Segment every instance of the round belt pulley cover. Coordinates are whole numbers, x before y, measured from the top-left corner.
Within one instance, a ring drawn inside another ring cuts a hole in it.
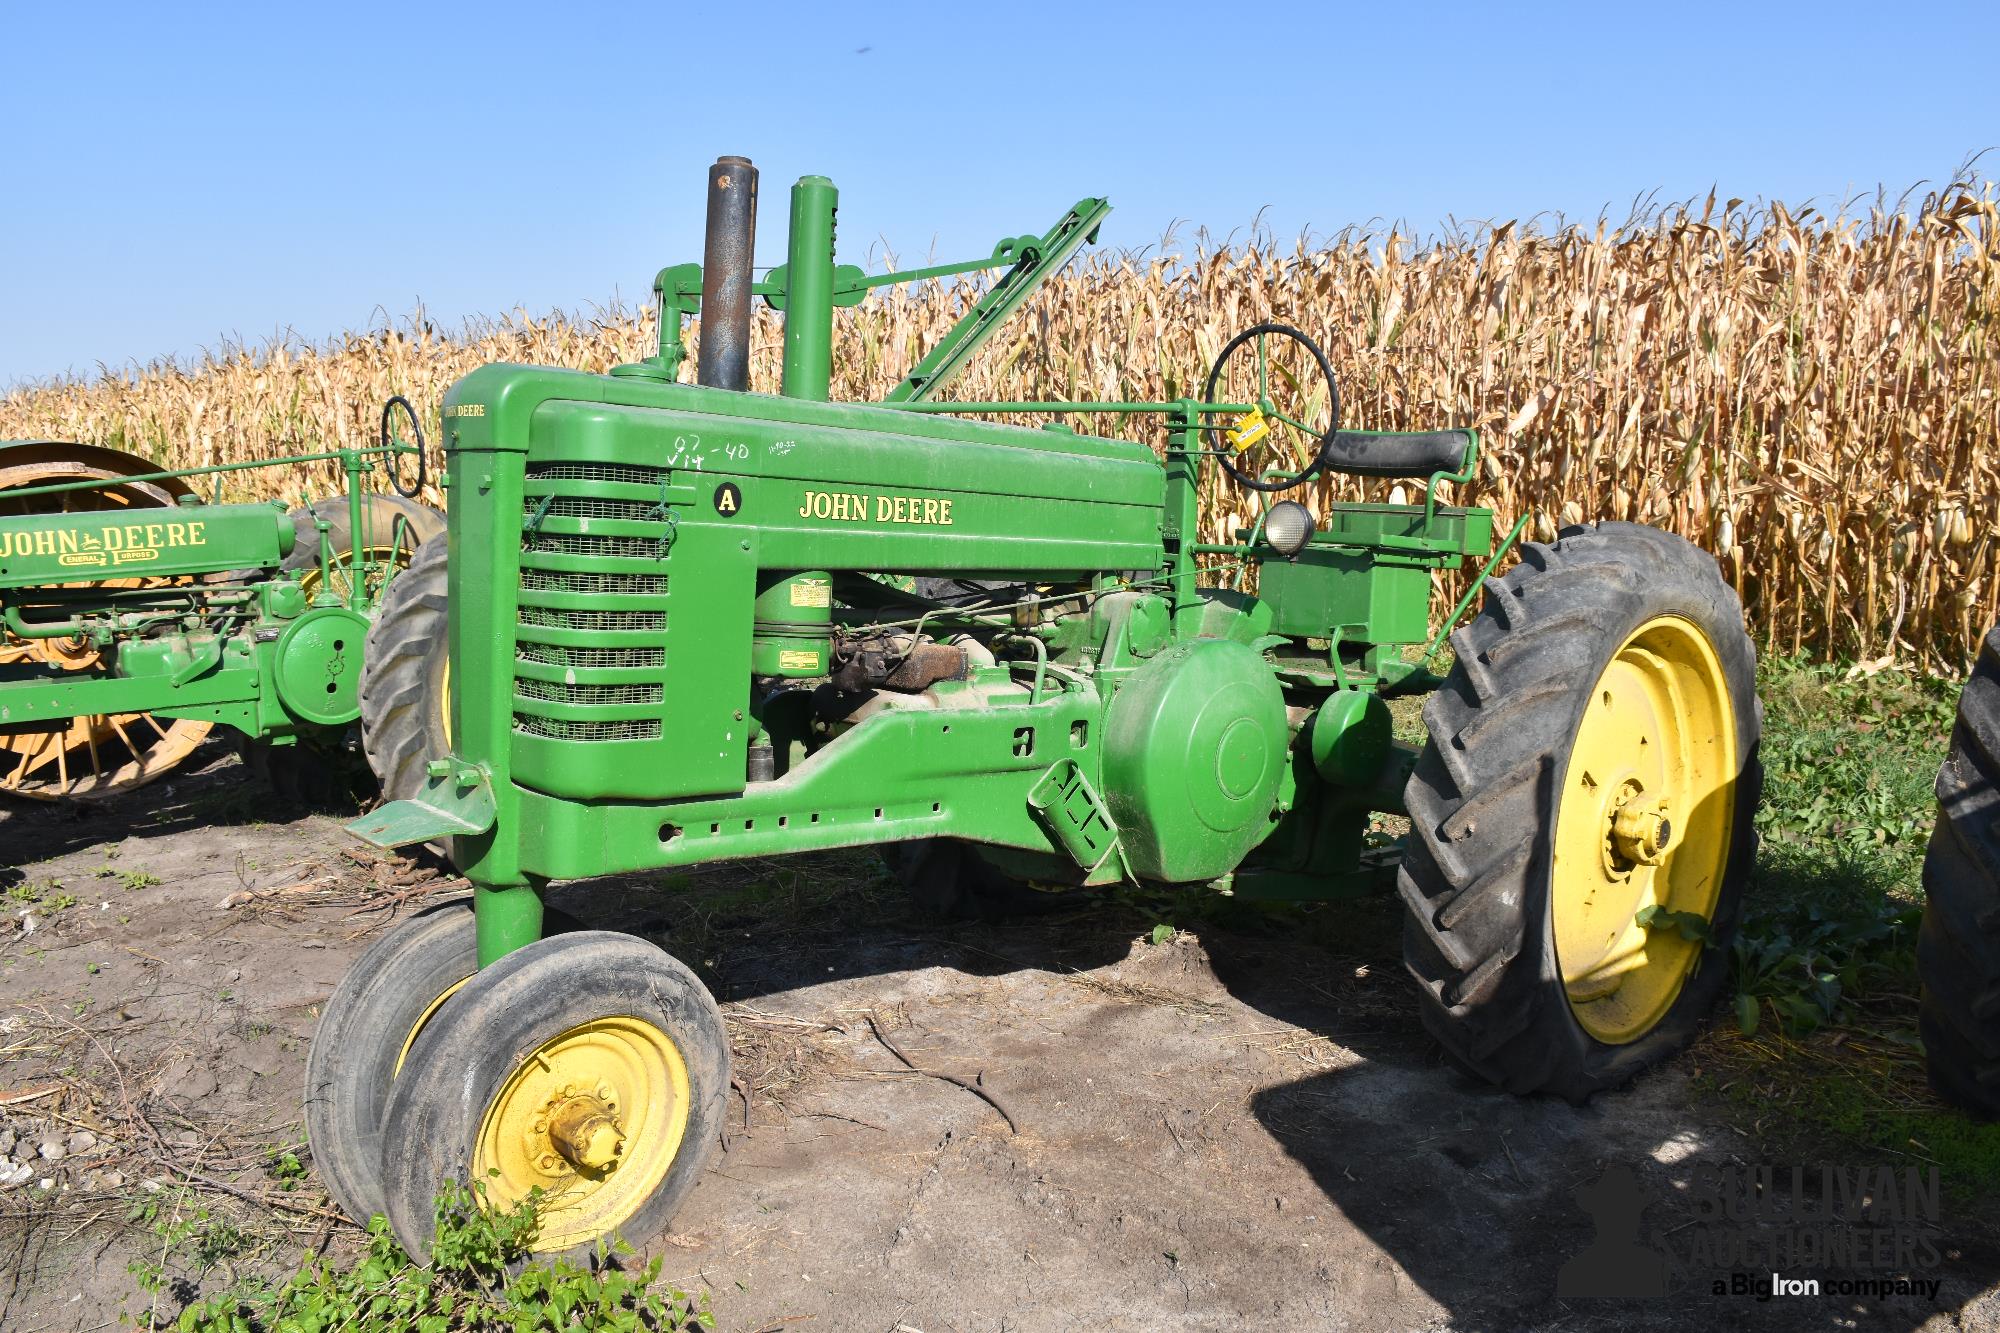
[[[1210,639],[1174,644],[1136,671],[1118,691],[1107,713],[1103,769],[1105,797],[1122,835],[1125,853],[1136,874],[1167,882],[1204,881],[1230,872],[1276,823],[1275,801],[1290,749],[1283,694],[1267,663],[1247,646],[1228,640]]]
[[[344,725],[359,717],[358,691],[362,662],[362,650],[369,623],[365,617],[347,608],[329,607],[312,610],[288,627],[277,641],[275,680],[279,697],[286,709],[300,720],[319,725]]]

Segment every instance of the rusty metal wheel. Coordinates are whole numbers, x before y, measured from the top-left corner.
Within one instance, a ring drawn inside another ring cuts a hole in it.
[[[164,719],[138,713],[81,716],[32,728],[0,732],[0,793],[47,801],[108,796],[144,785],[178,766],[206,739],[214,724],[205,721]],[[0,516],[170,506],[191,492],[182,480],[119,481],[163,469],[148,460],[107,448],[58,442],[26,442],[0,445]],[[26,641],[0,632],[0,672],[11,664],[55,665],[66,671],[103,670],[98,652],[87,643],[76,639]],[[10,498],[10,492],[44,485],[87,480],[113,483],[93,489]],[[124,580],[120,586],[142,586],[142,580]]]

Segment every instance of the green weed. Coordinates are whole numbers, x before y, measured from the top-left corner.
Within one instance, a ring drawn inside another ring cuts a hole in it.
[[[364,1329],[372,1333],[556,1333],[569,1330],[609,1333],[666,1333],[714,1326],[704,1300],[659,1284],[660,1260],[655,1258],[634,1274],[619,1268],[602,1247],[594,1264],[529,1258],[537,1230],[536,1193],[514,1209],[489,1211],[480,1205],[485,1188],[477,1182],[469,1188],[449,1184],[439,1197],[430,1265],[419,1265],[398,1245],[381,1216],[371,1220],[362,1254],[345,1264],[306,1255],[297,1273],[278,1283],[256,1278],[239,1280],[220,1293],[187,1303],[172,1326],[179,1333],[246,1333],[251,1330],[315,1333]],[[215,1222],[202,1210],[161,1219],[156,1209],[151,1221],[165,1253],[193,1266],[198,1276],[214,1266],[198,1248]],[[159,1299],[183,1289],[162,1264],[139,1260],[130,1267],[141,1288]]]

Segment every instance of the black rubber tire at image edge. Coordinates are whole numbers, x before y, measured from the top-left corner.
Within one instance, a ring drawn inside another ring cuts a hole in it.
[[[1916,949],[1921,990],[1919,1021],[1931,1084],[1941,1097],[1985,1119],[2000,1118],[2000,628],[1986,635],[1973,673],[1962,692],[1948,754],[1937,779],[1938,816],[1924,864],[1925,908]]]
[[[1630,523],[1566,528],[1554,544],[1528,543],[1506,577],[1488,581],[1482,612],[1452,636],[1457,662],[1424,711],[1429,737],[1406,791],[1412,832],[1397,883],[1406,907],[1405,959],[1418,984],[1425,1026],[1456,1061],[1514,1093],[1549,1092],[1579,1103],[1598,1091],[1619,1085],[1685,1047],[1727,983],[1729,950],[1755,857],[1754,814],[1761,788],[1761,707],[1755,696],[1755,660],[1738,601],[1711,557],[1673,534]],[[1678,615],[1703,631],[1723,669],[1738,734],[1738,776],[1730,853],[1710,928],[1711,943],[1676,1000],[1654,1028],[1627,1044],[1600,1043],[1578,1024],[1565,991],[1551,927],[1552,857],[1556,797],[1588,697],[1608,662],[1639,627],[1663,615]]]
[[[610,1015],[640,1017],[670,1035],[685,1062],[691,1093],[688,1119],[677,1156],[661,1184],[618,1230],[635,1247],[664,1232],[717,1145],[726,1107],[732,1056],[720,1009],[698,978],[679,960],[641,939],[611,931],[581,931],[532,943],[484,969],[423,1029],[390,1093],[383,1119],[383,1142],[397,1145],[382,1161],[385,1212],[398,1239],[412,1255],[428,1256],[433,1233],[435,1196],[447,1180],[467,1181],[474,1143],[487,1107],[522,1059],[561,1034]],[[595,1248],[588,1242],[570,1248],[569,1257],[585,1262]]]

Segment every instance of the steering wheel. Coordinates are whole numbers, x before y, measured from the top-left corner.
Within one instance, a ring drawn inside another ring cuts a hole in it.
[[[412,404],[405,396],[399,394],[389,397],[382,411],[379,434],[379,443],[384,452],[384,464],[392,489],[405,498],[419,501],[427,479],[426,461],[427,447],[420,420]],[[416,479],[408,490],[402,485],[395,456],[400,451],[393,429],[393,414],[399,405],[407,417],[414,435],[417,464]]]
[[[1330,362],[1318,344],[1298,329],[1278,322],[1262,322],[1240,332],[1223,347],[1204,384],[1203,401],[1249,402],[1254,408],[1231,425],[1204,425],[1205,441],[1225,472],[1244,487],[1261,492],[1285,491],[1308,481],[1326,468],[1339,428],[1339,393]],[[1263,480],[1264,472],[1281,472],[1278,480]]]

